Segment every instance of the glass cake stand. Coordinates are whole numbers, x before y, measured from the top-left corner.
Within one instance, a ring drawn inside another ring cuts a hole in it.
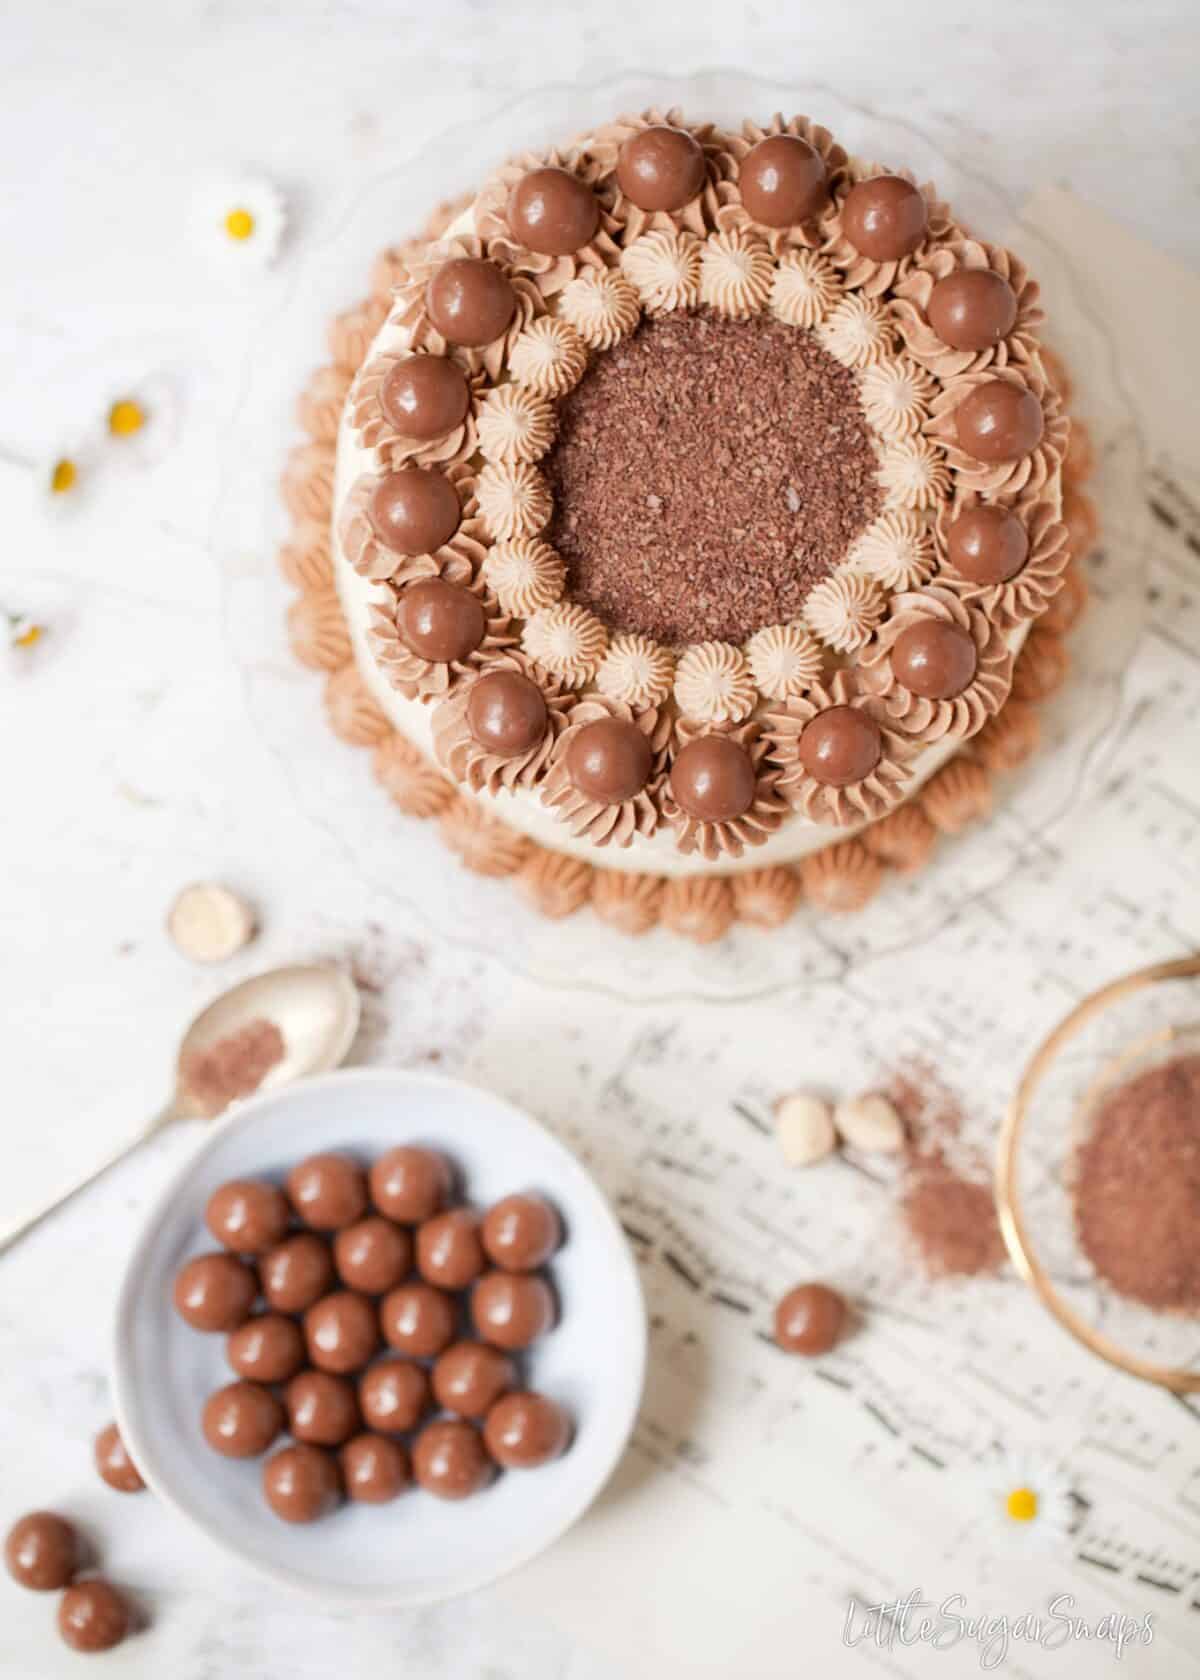
[[[1147,536],[1137,428],[1119,377],[1115,343],[1085,307],[1067,255],[1021,222],[1015,208],[991,182],[963,169],[908,123],[859,108],[822,85],[777,83],[720,70],[676,78],[636,74],[540,90],[435,138],[416,154],[368,181],[311,236],[246,374],[243,400],[230,422],[226,472],[212,539],[223,579],[227,641],[242,675],[249,717],[268,750],[284,765],[298,812],[336,839],[347,869],[425,923],[438,938],[493,955],[533,979],[648,1001],[677,997],[739,1000],[844,974],[849,965],[928,940],[970,901],[1020,870],[1046,829],[1065,815],[1103,770],[1103,746],[1118,712],[1125,668],[1140,631]],[[1078,390],[1073,405],[1091,427],[1101,465],[1089,490],[1099,505],[1105,557],[1087,614],[1072,635],[1072,680],[1042,711],[1044,744],[1026,770],[1001,780],[995,817],[939,847],[931,865],[907,882],[893,876],[865,912],[836,920],[801,908],[777,931],[738,927],[716,946],[699,947],[663,930],[630,940],[585,911],[564,922],[547,922],[511,886],[469,874],[441,843],[436,825],[403,818],[372,779],[368,752],[343,747],[329,732],[321,710],[320,681],[291,660],[284,632],[287,593],[272,558],[287,527],[276,484],[285,453],[297,441],[294,400],[309,372],[324,359],[327,322],[364,296],[369,265],[379,250],[422,228],[435,204],[476,187],[508,154],[568,137],[613,115],[655,104],[735,125],[748,113],[808,112],[856,154],[893,162],[936,181],[963,221],[1017,247],[1041,281],[1051,317],[1049,339],[1071,367]]]

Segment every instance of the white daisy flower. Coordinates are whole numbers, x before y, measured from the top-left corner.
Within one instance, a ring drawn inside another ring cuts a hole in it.
[[[180,404],[178,384],[169,372],[161,370],[124,377],[119,374],[110,379],[100,418],[107,453],[111,458],[143,466],[154,464],[166,454],[176,434]]]
[[[1070,1480],[1060,1464],[1035,1452],[1007,1451],[983,1467],[983,1490],[992,1531],[1008,1544],[1029,1549],[1066,1545],[1077,1515]]]
[[[19,597],[0,601],[0,678],[20,679],[41,668],[46,658],[54,658],[72,624],[73,608],[69,591],[59,579],[25,579]]]
[[[99,451],[96,436],[88,434],[68,441],[61,439],[41,457],[31,457],[9,449],[0,450],[0,493],[10,484],[18,495],[31,494],[41,515],[56,519],[75,514],[86,500],[94,475]]]
[[[100,451],[95,430],[69,440],[64,439],[32,466],[39,509],[48,517],[56,519],[74,516],[86,502],[96,473]]]
[[[198,192],[195,207],[195,235],[202,251],[236,269],[249,270],[269,266],[277,257],[288,221],[286,201],[274,184],[262,176],[248,174],[211,180]]]

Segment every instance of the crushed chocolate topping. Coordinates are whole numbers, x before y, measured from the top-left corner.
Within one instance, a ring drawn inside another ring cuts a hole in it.
[[[559,440],[542,465],[556,502],[548,537],[566,561],[569,591],[615,630],[637,632],[676,645],[714,638],[739,643],[764,626],[794,620],[810,590],[837,567],[882,506],[874,452],[859,401],[856,377],[825,352],[811,334],[761,316],[734,322],[704,311],[644,321],[626,342],[600,358],[560,405]]]

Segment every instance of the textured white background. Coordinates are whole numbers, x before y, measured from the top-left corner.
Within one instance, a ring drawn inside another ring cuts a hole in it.
[[[0,680],[0,1038],[2,1146],[31,1182],[47,1131],[71,1142],[43,1168],[53,1178],[89,1133],[132,1125],[160,1101],[174,1032],[211,985],[172,954],[159,931],[166,902],[185,879],[218,874],[244,886],[262,907],[267,932],[246,966],[302,954],[354,955],[387,981],[389,1058],[457,1066],[485,1030],[509,984],[489,963],[435,948],[388,905],[386,939],[370,928],[383,910],[345,871],[330,836],[299,818],[281,774],[245,724],[239,680],[228,660],[208,536],[222,471],[221,436],[284,273],[239,291],[208,274],[185,237],[190,194],[210,168],[248,164],[275,176],[293,198],[296,244],[368,175],[392,166],[429,134],[544,82],[640,66],[679,71],[721,64],[832,83],[852,98],[908,120],[1019,199],[1038,184],[1060,181],[1194,267],[1200,260],[1196,15],[1191,4],[830,4],[813,6],[496,4],[23,4],[0,19],[5,94],[0,105],[0,453],[34,460],[61,446],[132,376],[170,365],[188,387],[179,437],[154,472],[110,474],[73,524],[47,528],[21,468],[4,469],[0,604],[42,607],[57,629],[31,673]],[[102,1534],[114,1570],[140,1589],[155,1615],[155,1630],[111,1659],[105,1672],[210,1677],[374,1671],[578,1680],[604,1670],[533,1616],[515,1629],[486,1599],[405,1622],[347,1625],[272,1603],[175,1530],[149,1500],[120,1504],[90,1479],[85,1441],[107,1413],[103,1381],[108,1305],[137,1214],[190,1145],[169,1137],[0,1263],[0,1517],[33,1503],[70,1504]],[[1,1586],[0,1669],[22,1676],[74,1672],[46,1632],[52,1607]],[[276,471],[281,439],[263,436],[262,474]],[[559,1016],[595,1005],[559,998]],[[296,346],[297,376],[315,354]]]

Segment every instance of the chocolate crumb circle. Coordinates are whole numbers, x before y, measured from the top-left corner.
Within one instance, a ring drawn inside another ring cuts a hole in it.
[[[742,643],[761,627],[796,620],[811,589],[834,571],[881,507],[876,451],[859,401],[857,378],[824,350],[813,335],[762,315],[734,322],[705,310],[644,320],[628,341],[596,359],[582,381],[560,402],[558,439],[542,465],[556,505],[548,539],[565,560],[570,596],[616,631],[638,633],[675,646],[711,639]]]

